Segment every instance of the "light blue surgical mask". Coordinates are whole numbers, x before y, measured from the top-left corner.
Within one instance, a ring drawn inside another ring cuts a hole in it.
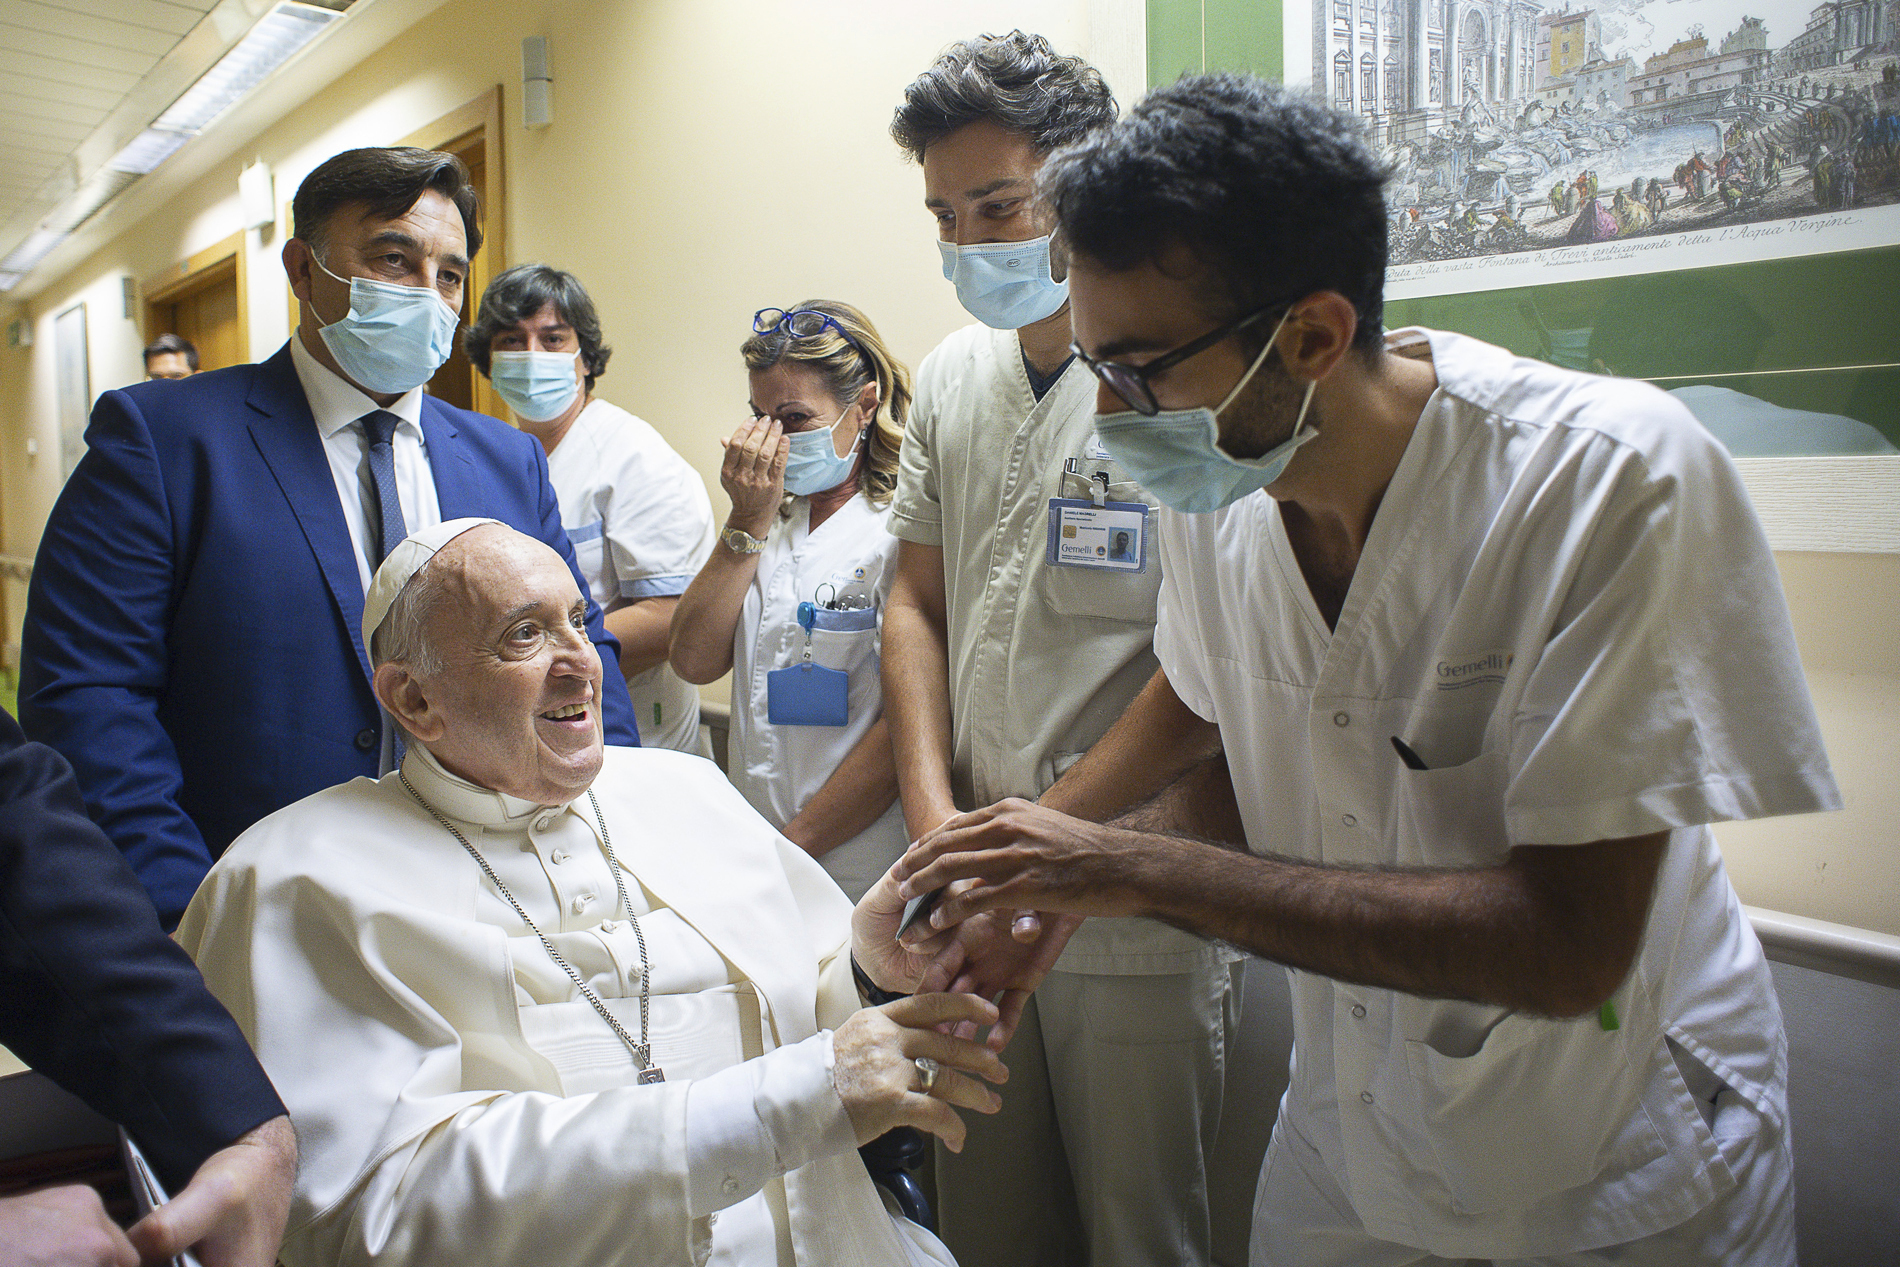
[[[1218,416],[1236,398],[1263,363],[1286,319],[1284,315],[1251,367],[1217,407],[1164,411],[1148,416],[1132,411],[1096,416],[1096,427],[1103,447],[1143,487],[1165,506],[1183,513],[1207,513],[1226,506],[1272,483],[1281,475],[1299,447],[1319,434],[1315,428],[1301,429],[1318,381],[1309,382],[1290,437],[1256,459],[1235,459],[1220,448]]]
[[[342,278],[317,261],[317,267],[350,287],[350,309],[341,319],[321,327],[318,332],[345,375],[368,391],[379,394],[402,394],[428,381],[451,354],[459,317],[432,289],[380,282],[361,277]]]
[[[789,449],[784,479],[786,492],[800,496],[808,496],[836,487],[850,476],[857,459],[857,444],[841,457],[836,452],[832,434],[850,412],[849,407],[830,426],[787,434]]]
[[[582,386],[576,372],[576,359],[573,353],[516,350],[496,352],[491,355],[490,382],[519,420],[531,422],[546,422],[559,417],[573,404]]]
[[[944,277],[954,283],[962,306],[982,323],[996,329],[1021,329],[1057,312],[1068,298],[1068,283],[1052,280],[1050,262],[1050,235],[1026,241],[988,243],[959,246],[939,240]]]

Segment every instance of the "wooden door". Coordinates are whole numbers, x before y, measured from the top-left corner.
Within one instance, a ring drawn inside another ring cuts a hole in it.
[[[148,343],[163,333],[174,333],[190,341],[198,349],[200,372],[250,362],[251,358],[246,297],[246,272],[242,233],[237,233],[146,281],[141,288],[145,296],[144,338]]]
[[[464,352],[462,336],[475,317],[480,300],[492,275],[492,254],[485,248],[473,257],[465,287],[463,315],[451,355],[427,384],[426,390],[445,402],[461,408],[487,412],[485,400],[478,401],[478,375]],[[479,192],[487,188],[485,128],[438,147],[461,159],[469,170],[469,184]],[[492,219],[484,202],[479,222],[485,226]],[[487,388],[483,380],[479,387]]]
[[[498,85],[447,115],[403,138],[399,143],[453,153],[469,168],[471,184],[478,193],[484,244],[471,263],[457,345],[453,354],[427,385],[426,390],[449,403],[504,419],[509,417],[505,405],[486,378],[473,369],[462,350],[460,336],[474,319],[487,284],[509,265],[504,240],[502,115],[501,89]]]
[[[240,328],[235,266],[224,269],[222,277],[212,279],[160,306],[158,322],[148,337],[154,338],[160,333],[174,333],[191,342],[199,352],[199,370],[205,371],[243,363],[247,359],[243,334]]]

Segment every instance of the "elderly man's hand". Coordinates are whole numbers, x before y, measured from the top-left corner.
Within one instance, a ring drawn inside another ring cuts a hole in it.
[[[910,1126],[936,1135],[953,1151],[961,1151],[966,1127],[952,1106],[993,1114],[1000,1106],[1000,1097],[977,1081],[978,1077],[997,1084],[1005,1083],[1009,1073],[995,1053],[982,1045],[938,1030],[961,1025],[989,1025],[998,1018],[994,1005],[969,995],[929,994],[859,1011],[834,1031],[833,1084],[843,1101],[860,1146],[897,1127]],[[935,1060],[940,1067],[928,1095],[922,1091],[918,1057]]]
[[[988,912],[949,929],[937,932],[920,919],[899,943],[896,936],[904,905],[894,872],[888,872],[859,902],[853,914],[853,953],[859,965],[880,986],[888,990],[972,994],[997,1002],[1000,1016],[985,1040],[992,1050],[1002,1051],[1013,1036],[1029,996],[1045,976],[1082,920],[1078,917],[1059,917],[1025,935],[1020,912]],[[959,1037],[970,1038],[978,1027],[964,1022],[953,1029]],[[975,884],[968,881],[950,887],[952,895]]]
[[[0,1199],[0,1255],[9,1267],[137,1267],[139,1256],[132,1244],[108,1216],[97,1193],[90,1186],[74,1185],[45,1189],[22,1196]]]
[[[289,1119],[281,1116],[264,1123],[206,1160],[183,1190],[130,1229],[129,1238],[147,1261],[163,1261],[191,1248],[205,1267],[272,1267],[281,1243],[297,1168],[297,1147]]]
[[[896,879],[889,870],[857,903],[852,915],[852,953],[859,966],[882,989],[906,993],[915,992],[934,961],[953,940],[950,933],[935,933],[922,921],[913,927],[911,936],[901,944],[896,937],[906,903],[899,893]]]

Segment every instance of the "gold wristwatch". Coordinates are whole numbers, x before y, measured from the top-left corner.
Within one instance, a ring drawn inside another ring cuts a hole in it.
[[[760,553],[765,545],[764,539],[755,537],[744,531],[729,524],[722,527],[716,538],[735,554],[748,555]]]

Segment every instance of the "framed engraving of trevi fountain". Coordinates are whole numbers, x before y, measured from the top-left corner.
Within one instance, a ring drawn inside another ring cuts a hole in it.
[[[1389,299],[1670,270],[1900,243],[1900,0],[1610,0],[1587,7],[1563,0],[1286,0],[1283,40],[1286,81],[1309,86],[1365,119],[1371,136],[1391,162]]]

